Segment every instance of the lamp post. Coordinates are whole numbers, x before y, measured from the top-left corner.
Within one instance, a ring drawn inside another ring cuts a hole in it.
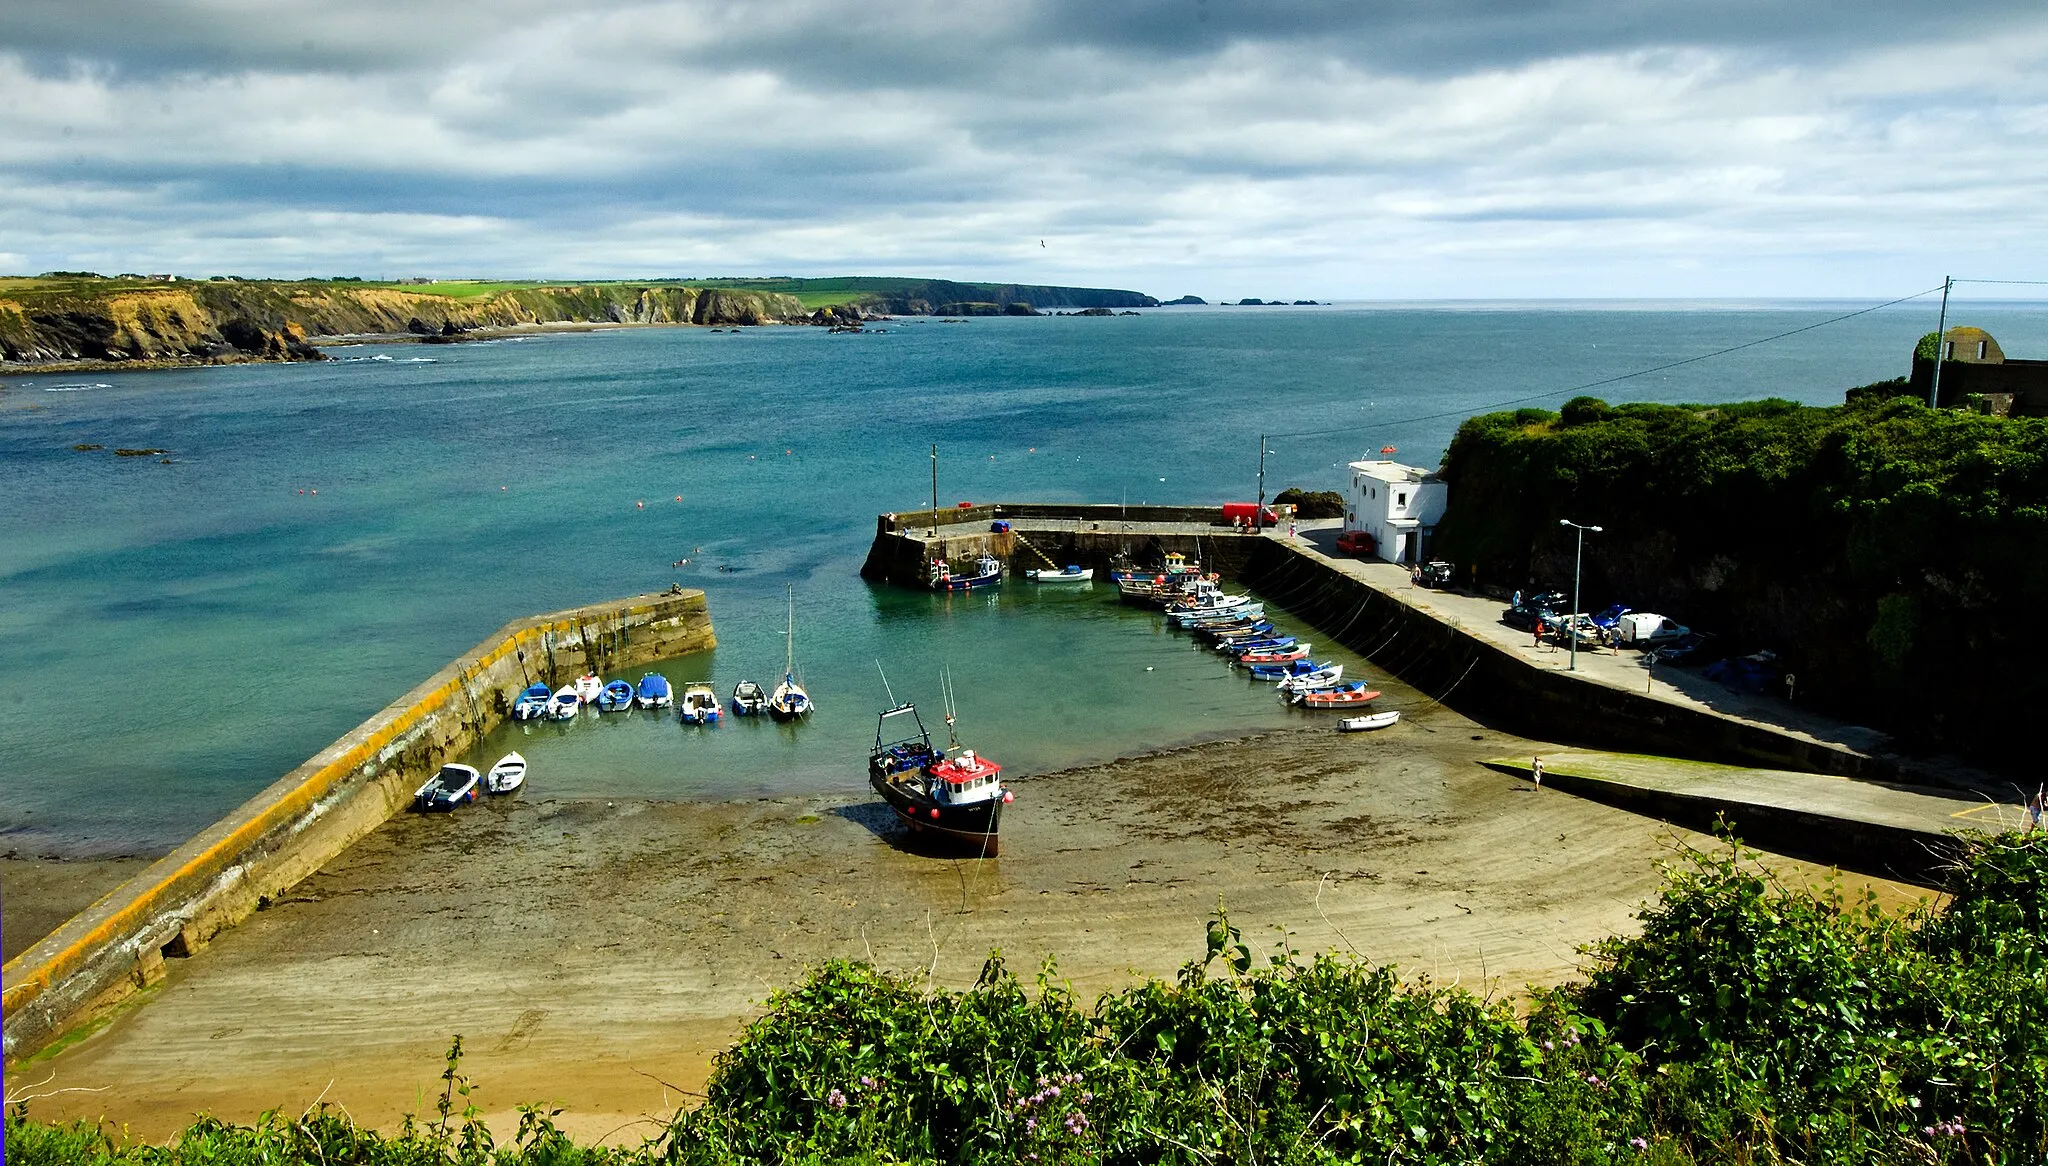
[[[1583,537],[1586,532],[1600,533],[1603,528],[1597,525],[1582,525],[1567,519],[1560,519],[1561,525],[1572,528],[1577,532],[1577,549],[1575,554],[1573,610],[1567,617],[1571,622],[1570,670],[1576,671],[1576,656],[1579,634],[1578,615],[1579,617],[1581,572],[1583,557]]]

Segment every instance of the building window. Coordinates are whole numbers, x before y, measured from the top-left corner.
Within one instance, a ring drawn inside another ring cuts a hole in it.
[[[1981,361],[1986,358],[1988,342],[1980,339],[1977,343],[1977,358]]]
[[[1404,493],[1397,495],[1397,506],[1405,507],[1407,503],[1407,495]]]
[[[1942,360],[1946,361],[1954,359],[1954,341],[1947,341],[1943,343],[1942,352]]]

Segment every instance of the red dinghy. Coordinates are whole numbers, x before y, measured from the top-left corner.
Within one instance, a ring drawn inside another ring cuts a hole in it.
[[[1239,663],[1246,665],[1287,663],[1307,658],[1312,645],[1306,644],[1298,644],[1283,651],[1254,653],[1239,657]]]
[[[1313,708],[1344,707],[1366,704],[1380,697],[1381,692],[1369,690],[1309,692],[1301,697],[1300,703],[1306,707]]]

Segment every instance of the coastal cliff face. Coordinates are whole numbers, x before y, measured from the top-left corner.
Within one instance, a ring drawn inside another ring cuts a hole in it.
[[[2048,419],[2011,419],[1928,409],[1910,399],[1852,392],[1850,404],[1830,409],[1772,400],[1713,407],[1569,402],[1559,414],[1530,409],[1473,418],[1462,426],[1445,459],[1449,504],[1433,552],[1459,565],[1462,577],[1507,589],[1570,586],[1577,545],[1560,517],[1605,528],[1584,541],[1584,607],[1592,612],[1618,600],[1712,633],[1710,657],[1770,649],[1796,681],[1796,702],[1888,731],[1910,746],[1956,750],[1992,763],[2016,763],[2032,754],[2031,718],[2048,698],[2048,675],[2033,664],[2040,613],[2048,601]]]
[[[760,291],[669,286],[602,285],[516,288],[465,298],[386,287],[314,282],[190,282],[153,284],[106,280],[69,282],[49,286],[0,284],[0,361],[33,364],[88,361],[167,363],[210,363],[323,359],[308,337],[411,333],[457,333],[471,329],[561,322],[750,325],[809,321],[796,296]]]

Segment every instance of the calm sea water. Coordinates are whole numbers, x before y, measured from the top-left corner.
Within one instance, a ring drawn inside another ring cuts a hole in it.
[[[1390,444],[1404,460],[1433,463],[1463,413],[1780,332],[1846,310],[1835,304],[1445,305],[1151,311],[1139,317],[897,321],[882,335],[834,336],[808,328],[636,330],[454,346],[339,349],[323,364],[11,378],[0,393],[0,686],[0,845],[30,852],[112,853],[166,849],[261,788],[512,617],[683,583],[707,590],[722,647],[669,668],[672,679],[772,680],[781,666],[785,586],[794,587],[799,659],[821,711],[799,730],[736,722],[706,732],[647,717],[499,735],[532,758],[537,793],[691,798],[859,788],[885,669],[898,694],[936,710],[941,669],[954,675],[965,737],[1022,773],[1285,722],[1287,713],[1098,588],[1090,593],[944,597],[869,587],[856,576],[877,512],[915,508],[928,496],[928,445],[940,444],[942,499],[1204,502],[1252,495],[1260,434],[1343,427],[1344,433],[1273,440],[1266,487],[1335,488],[1343,462]],[[1840,399],[1842,388],[1902,373],[1913,338],[1933,327],[1933,308],[1910,305],[1599,391],[1610,400]],[[1969,309],[2015,355],[2048,354],[2048,315],[2036,306]],[[173,463],[112,456],[119,446],[168,448]]]

